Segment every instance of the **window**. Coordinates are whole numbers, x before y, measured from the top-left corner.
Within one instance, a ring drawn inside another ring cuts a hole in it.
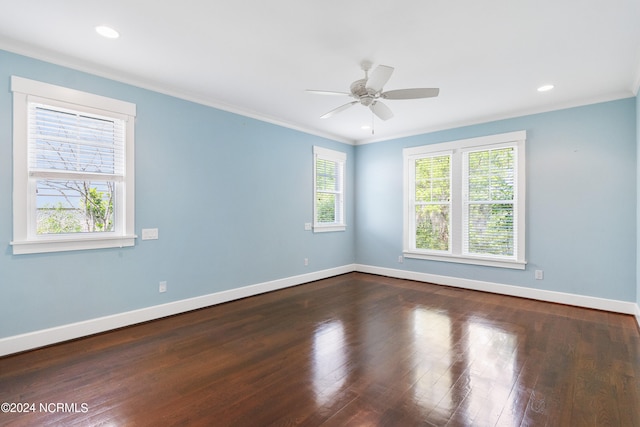
[[[13,76],[11,82],[14,99],[14,187],[13,195],[14,227],[13,254],[19,254],[130,246],[134,246],[134,190],[133,171],[135,105],[126,102]]]
[[[414,166],[415,170],[415,243],[416,247],[436,251],[448,252],[451,245],[450,238],[451,186],[451,156],[448,152],[416,159]]]
[[[346,227],[344,220],[344,175],[345,169],[346,153],[336,151],[314,146],[314,232],[344,231]]]
[[[486,137],[408,148],[403,151],[405,176],[404,191],[404,252],[406,257],[455,262],[521,269],[525,269],[525,146],[526,132],[522,131]]]

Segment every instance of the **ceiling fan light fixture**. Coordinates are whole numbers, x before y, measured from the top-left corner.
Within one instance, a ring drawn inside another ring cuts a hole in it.
[[[112,39],[116,39],[120,36],[119,32],[112,28],[107,26],[101,25],[102,26],[97,26],[95,27],[95,31],[100,35],[106,38]]]

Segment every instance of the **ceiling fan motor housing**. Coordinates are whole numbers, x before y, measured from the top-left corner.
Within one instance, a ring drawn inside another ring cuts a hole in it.
[[[371,105],[375,101],[376,97],[376,93],[373,89],[369,89],[366,87],[367,79],[361,79],[352,83],[350,87],[350,91],[354,98],[358,100],[362,105],[367,106]]]

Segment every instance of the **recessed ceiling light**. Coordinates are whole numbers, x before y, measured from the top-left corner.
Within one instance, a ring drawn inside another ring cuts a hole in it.
[[[106,38],[115,39],[119,37],[120,36],[118,32],[114,29],[110,27],[106,26],[97,26],[95,29],[97,33]]]
[[[368,125],[363,125],[362,124],[361,129],[366,130],[370,129],[370,126]]]
[[[544,92],[552,90],[554,87],[555,86],[551,84],[547,84],[547,85],[540,86],[537,90],[540,92]]]

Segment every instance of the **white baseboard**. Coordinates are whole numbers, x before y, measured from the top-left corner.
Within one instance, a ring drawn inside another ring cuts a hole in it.
[[[305,283],[355,271],[456,287],[577,306],[634,315],[640,328],[640,307],[634,303],[523,287],[402,270],[385,268],[359,264],[352,264],[339,267],[257,284],[131,311],[41,330],[0,339],[0,356],[8,355],[86,336],[190,311]]]
[[[416,272],[357,264],[355,267],[356,271],[398,278],[406,279],[474,290],[538,300],[607,311],[639,316],[637,304],[629,302],[551,291],[496,283]]]
[[[298,285],[354,271],[354,265],[344,266],[276,280],[187,299],[117,314],[46,329],[0,339],[0,356],[3,356],[107,331],[169,316],[263,293]]]

